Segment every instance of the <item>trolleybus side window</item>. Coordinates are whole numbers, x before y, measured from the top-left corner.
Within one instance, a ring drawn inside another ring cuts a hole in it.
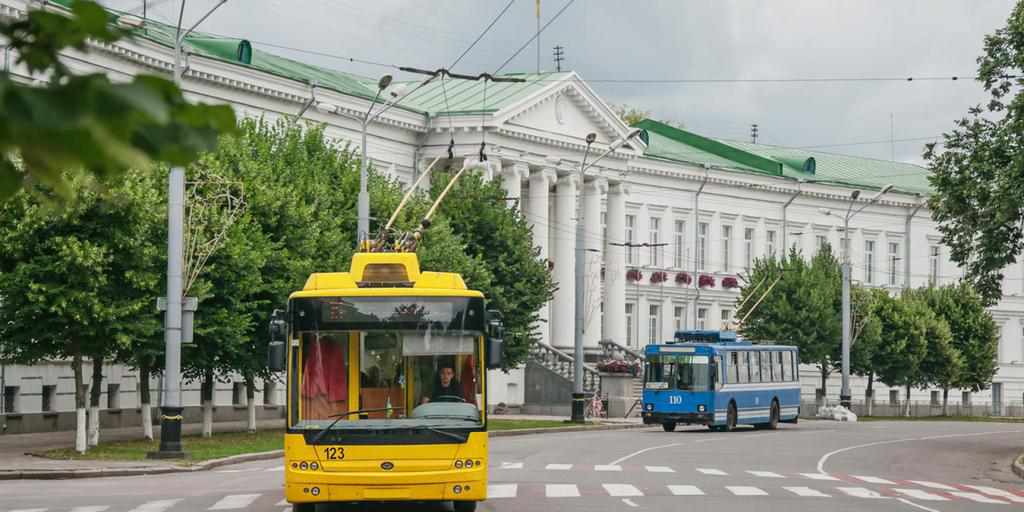
[[[750,382],[757,383],[761,382],[760,367],[760,360],[761,352],[754,351],[749,353],[750,365],[750,370],[751,378]]]
[[[771,359],[775,352],[762,352],[760,360],[762,382],[772,382],[771,369]]]
[[[783,365],[782,360],[784,352],[775,352],[773,355],[773,378],[774,382],[783,382]]]
[[[728,352],[730,361],[729,368],[729,376],[728,383],[739,383],[739,353],[735,351]]]
[[[787,381],[793,381],[795,376],[794,373],[793,356],[793,352],[789,351],[784,354],[784,374]]]
[[[749,353],[745,351],[738,351],[739,360],[738,371],[738,383],[749,383]]]

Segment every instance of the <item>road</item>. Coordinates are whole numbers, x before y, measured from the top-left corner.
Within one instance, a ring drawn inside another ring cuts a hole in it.
[[[700,510],[800,512],[813,510],[933,512],[1004,510],[1024,506],[1024,482],[1008,471],[1009,460],[1024,448],[1024,425],[991,423],[913,422],[846,423],[807,421],[772,432],[747,430],[726,434],[695,428],[669,433],[658,430],[607,431],[494,438],[491,443],[490,499],[477,510],[520,512],[528,510],[586,511],[639,510],[666,511],[684,508]],[[277,460],[236,465],[209,472],[156,476],[60,481],[0,481],[0,511],[66,512],[160,512],[216,510],[288,511],[281,494],[282,464]],[[446,510],[417,504],[400,510]],[[372,510],[390,510],[396,507],[367,507]]]

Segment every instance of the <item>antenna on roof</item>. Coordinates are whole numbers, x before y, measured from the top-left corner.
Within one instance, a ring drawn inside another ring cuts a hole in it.
[[[560,45],[556,45],[553,49],[553,56],[556,67],[556,72],[561,72],[561,64],[564,59],[564,47]]]
[[[758,131],[758,124],[754,123],[755,124],[751,124],[751,141],[752,145],[757,143]]]

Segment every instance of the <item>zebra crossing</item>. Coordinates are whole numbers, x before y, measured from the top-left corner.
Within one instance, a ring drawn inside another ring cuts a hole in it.
[[[259,500],[266,496],[262,494],[233,494],[213,498],[202,505],[187,501],[183,498],[162,499],[150,501],[141,504],[125,506],[103,505],[92,505],[76,506],[69,508],[19,508],[7,510],[0,508],[4,512],[121,512],[166,512],[207,510],[208,511],[245,510],[250,509]],[[290,510],[290,504],[280,499],[280,495],[271,496],[267,495],[272,505],[268,504],[269,508],[278,512],[286,512]]]
[[[728,485],[717,487],[702,487],[694,485],[682,485],[648,486],[624,483],[583,484],[562,483],[493,483],[488,486],[488,500],[526,498],[546,498],[555,500],[588,496],[604,496],[612,498],[639,498],[647,496],[715,496],[760,497],[783,496],[813,499],[846,498],[874,500],[889,500],[901,498],[927,502],[967,501],[980,504],[1007,505],[1024,501],[1021,497],[1004,490],[975,486],[974,491],[962,490],[943,491],[911,488],[888,488],[877,490],[861,487],[838,486],[831,488],[814,488],[806,486],[785,486],[776,489],[749,485]]]

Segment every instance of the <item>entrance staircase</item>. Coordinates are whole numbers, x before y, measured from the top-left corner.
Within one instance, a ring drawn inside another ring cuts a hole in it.
[[[574,382],[574,356],[545,343],[536,341],[531,344],[529,352],[529,360],[544,367],[563,378],[570,383]],[[642,354],[610,340],[601,340],[600,345],[601,349],[599,361],[618,360],[623,360],[632,365],[642,362],[644,358]],[[601,392],[601,376],[594,364],[584,362],[583,369],[584,373],[583,380],[584,391],[588,393]],[[631,393],[635,406],[630,409],[630,416],[638,416],[640,412],[639,402],[641,398],[643,389],[642,376],[637,376],[632,379]]]

